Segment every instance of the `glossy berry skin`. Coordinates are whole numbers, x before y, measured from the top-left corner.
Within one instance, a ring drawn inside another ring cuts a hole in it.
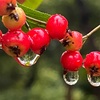
[[[56,15],[52,15],[48,20],[46,25],[46,29],[47,29],[52,39],[56,39],[60,40],[65,36],[66,32],[66,31],[68,28],[68,20],[63,16],[59,14],[54,14]]]
[[[66,34],[66,35],[61,41],[61,42],[66,49],[67,50],[76,51],[81,49],[83,41],[82,43],[83,39],[82,41],[82,34],[76,31],[71,31],[69,30]]]
[[[21,9],[23,8],[16,7],[15,10],[14,10],[8,15],[6,15],[2,16],[2,21],[5,27],[9,29],[10,30],[14,30],[21,29],[21,27],[25,24],[26,20],[26,16],[23,10]]]
[[[6,15],[10,13],[11,11],[15,9],[16,4],[16,0],[0,0],[0,16]]]
[[[80,53],[78,52],[80,51],[65,51],[62,55],[60,59],[62,66],[64,69],[64,70],[69,71],[77,71],[82,65],[83,59]]]
[[[18,30],[16,31],[11,31],[7,32],[4,36],[3,34],[2,41],[2,49],[9,55],[13,57],[20,57],[27,53],[28,49],[29,51],[30,45],[30,41],[28,35],[23,32],[24,31]]]
[[[91,53],[87,54],[84,60],[84,67],[89,75],[94,76],[100,76],[100,52],[96,51],[92,51],[94,52],[89,52]]]
[[[48,33],[45,29],[39,28],[34,28],[27,33],[30,37],[31,39],[31,48],[33,52],[40,55],[45,51],[47,46],[49,45],[50,41],[50,37]]]

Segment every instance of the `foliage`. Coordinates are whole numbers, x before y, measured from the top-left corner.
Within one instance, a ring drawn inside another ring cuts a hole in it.
[[[35,9],[41,4],[43,0],[25,0],[25,1],[23,5],[32,9]]]

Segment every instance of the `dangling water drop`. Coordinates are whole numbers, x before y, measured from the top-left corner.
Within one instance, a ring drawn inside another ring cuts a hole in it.
[[[88,80],[91,85],[96,87],[100,86],[100,76],[95,76],[87,75]]]
[[[79,79],[79,76],[78,71],[64,71],[63,78],[65,82],[69,85],[75,85]]]
[[[20,64],[27,67],[34,65],[38,60],[40,57],[40,55],[34,53],[33,51],[29,50],[24,56],[15,58],[16,61]]]

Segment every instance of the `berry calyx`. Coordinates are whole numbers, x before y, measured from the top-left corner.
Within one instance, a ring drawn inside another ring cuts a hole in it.
[[[6,15],[2,16],[2,21],[4,25],[4,26],[10,30],[15,30],[19,29],[24,25],[26,21],[26,17],[25,13],[22,8],[18,7],[16,7],[15,10],[14,10],[8,15]]]
[[[82,34],[76,31],[72,31],[68,30],[68,32],[67,32],[65,37],[61,40],[61,42],[66,49],[67,50],[76,51],[81,49],[82,45],[82,40],[83,42],[82,38]]]
[[[9,14],[13,9],[14,11],[16,4],[16,0],[0,0],[0,16]]]
[[[64,70],[67,71],[77,71],[82,65],[83,59],[79,51],[65,51],[62,55],[60,59],[60,61]]]
[[[47,31],[47,30],[40,28],[34,28],[27,33],[30,37],[31,39],[31,48],[33,52],[40,55],[45,51],[47,46],[49,45],[50,41],[50,37]]]
[[[56,15],[52,15],[48,20],[46,25],[46,29],[47,29],[52,39],[56,39],[60,40],[65,36],[66,32],[66,31],[68,28],[68,20],[63,16],[59,14],[54,14]]]
[[[84,60],[84,64],[83,62],[84,66],[84,67],[89,75],[94,76],[100,76],[100,52],[96,51],[92,51],[94,52],[89,52],[91,53],[87,54]]]
[[[28,35],[23,32],[24,31],[18,30],[16,31],[9,31],[5,34],[2,36],[2,49],[9,55],[13,57],[20,57],[24,55],[24,53],[25,55],[28,50],[29,50],[30,46],[30,41]]]

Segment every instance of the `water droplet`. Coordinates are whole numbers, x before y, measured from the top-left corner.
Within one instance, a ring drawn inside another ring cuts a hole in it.
[[[63,77],[64,81],[69,85],[75,85],[79,79],[79,76],[78,71],[66,71],[65,73],[64,71]]]
[[[34,65],[38,60],[40,57],[40,55],[36,54],[30,50],[24,55],[25,56],[15,58],[16,61],[20,64],[27,67]]]
[[[88,80],[91,85],[96,87],[100,86],[100,76],[95,76],[87,75]]]

